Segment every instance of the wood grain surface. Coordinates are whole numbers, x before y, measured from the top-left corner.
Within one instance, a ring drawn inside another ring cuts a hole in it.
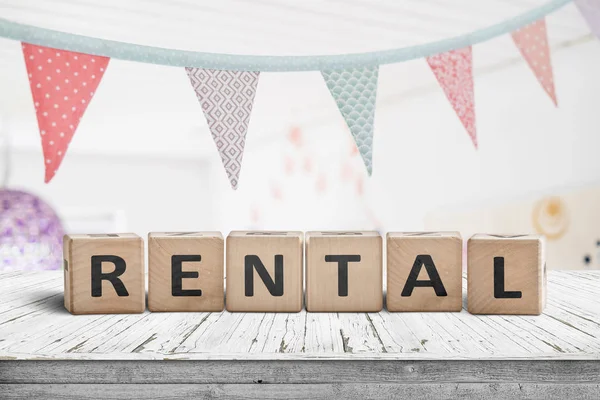
[[[42,272],[9,272],[0,274],[0,399],[52,398],[57,399],[154,399],[225,398],[242,399],[317,398],[400,398],[423,399],[457,398],[488,399],[597,399],[600,385],[600,272],[550,272],[548,279],[548,304],[542,316],[476,316],[463,311],[456,313],[308,313],[158,313],[73,316],[64,309],[61,272],[57,271]]]
[[[1,384],[0,389],[5,399],[20,399],[43,398],[83,400],[90,399],[187,399],[195,398],[224,399],[345,399],[370,399],[379,398],[394,399],[398,398],[421,399],[450,399],[465,398],[498,400],[517,399],[545,400],[552,399],[598,399],[597,394],[600,389],[600,384],[576,384],[516,383],[470,383],[448,384],[438,383],[416,384],[405,383],[401,384],[342,384],[334,383],[298,385],[294,384],[267,385],[259,384],[149,384],[136,385],[116,384],[93,385],[79,384],[61,385],[57,384],[45,385],[23,385]]]
[[[448,360],[549,359],[600,360],[600,272],[551,272],[548,277],[548,304],[542,316],[475,316],[463,311],[456,313],[391,313],[385,310],[378,313],[272,313],[152,313],[73,316],[64,309],[62,273],[58,271],[14,272],[0,274],[0,358],[9,359],[153,360],[160,359],[216,360],[247,359],[252,360],[297,359]]]

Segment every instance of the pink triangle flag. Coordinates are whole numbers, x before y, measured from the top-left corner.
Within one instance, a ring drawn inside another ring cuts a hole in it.
[[[240,71],[227,71],[193,68],[187,67],[186,71],[200,103],[219,153],[232,188],[237,189],[245,144],[245,140],[260,72]]]
[[[101,80],[109,62],[110,58],[49,48],[26,43],[22,43],[22,47],[37,117],[41,138],[44,157],[46,184],[53,178],[62,162],[70,142]]]
[[[451,104],[470,137],[475,147],[477,148],[476,121],[474,106],[474,88],[472,70],[472,50],[470,46],[465,48],[451,51],[427,57],[427,61],[430,67]]]
[[[548,43],[545,19],[541,19],[511,33],[512,37],[521,54],[528,64],[545,92],[550,96],[555,105],[557,105],[552,68]]]

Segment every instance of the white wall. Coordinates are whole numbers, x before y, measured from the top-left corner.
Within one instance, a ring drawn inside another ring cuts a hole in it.
[[[96,156],[74,154],[69,156],[56,180],[47,185],[42,182],[40,155],[30,153],[16,152],[13,157],[13,171],[10,187],[24,189],[34,192],[50,203],[61,216],[66,219],[66,228],[72,227],[78,230],[86,229],[83,220],[88,219],[94,221],[103,215],[119,218],[111,229],[133,231],[144,236],[150,231],[181,230],[196,230],[207,225],[214,226],[213,216],[206,207],[210,200],[206,188],[206,165],[200,161],[181,161],[136,158]],[[97,224],[90,224],[88,230],[94,230]]]
[[[323,172],[331,184],[325,194],[316,194],[314,187],[319,173],[287,175],[283,173],[283,158],[291,154],[301,160],[306,150],[296,151],[285,139],[285,131],[280,132],[280,140],[267,146],[248,141],[240,187],[237,192],[230,191],[219,165],[212,167],[218,192],[214,198],[215,206],[221,206],[218,223],[224,230],[252,224],[252,208],[261,209],[261,227],[317,229],[325,227],[338,229],[377,228],[385,230],[422,229],[424,216],[430,210],[455,204],[514,197],[533,192],[550,192],[562,186],[600,180],[600,117],[598,110],[600,87],[600,41],[588,42],[556,51],[552,54],[559,107],[555,108],[532,74],[525,62],[517,58],[511,66],[490,72],[478,69],[479,46],[474,49],[476,102],[479,150],[475,151],[466,133],[423,60],[381,68],[380,93],[391,80],[419,80],[422,86],[397,101],[388,93],[389,102],[379,100],[375,123],[373,178],[367,179],[359,157],[349,157],[359,177],[365,177],[365,200],[356,195],[352,182],[340,182],[340,168],[347,156],[346,140],[349,136],[333,103],[328,104],[326,124],[304,129],[309,148],[317,154],[316,169]],[[273,183],[283,186],[284,200],[274,200],[270,189]],[[318,77],[314,76],[314,96],[327,96],[324,90],[318,89]],[[480,46],[507,45],[508,36]]]

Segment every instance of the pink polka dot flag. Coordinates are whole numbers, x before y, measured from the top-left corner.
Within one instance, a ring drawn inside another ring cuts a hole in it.
[[[110,59],[106,57],[96,56],[22,43],[22,47],[37,117],[41,137],[45,167],[45,182],[49,182],[53,178],[63,159],[69,144],[88,105],[91,100],[106,69]]]
[[[512,38],[524,58],[534,73],[542,87],[550,97],[556,106],[557,105],[552,68],[548,43],[545,19],[541,19],[524,27],[512,32]]]
[[[472,69],[472,50],[470,46],[469,47],[427,57],[427,61],[430,67],[451,104],[470,137],[475,147],[477,148],[476,121],[474,106],[474,89]]]

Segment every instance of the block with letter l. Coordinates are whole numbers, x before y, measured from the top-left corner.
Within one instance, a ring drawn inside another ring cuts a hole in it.
[[[467,279],[468,311],[473,314],[513,314],[538,315],[542,313],[545,305],[546,293],[546,277],[544,248],[545,244],[544,237],[537,235],[504,235],[476,234],[469,239],[467,253],[468,262]]]
[[[213,312],[222,311],[224,307],[224,241],[220,232],[155,232],[148,235],[149,267],[148,307],[150,311]]]
[[[387,311],[423,312],[438,311],[460,311],[462,307],[462,239],[459,232],[414,232],[404,233],[388,232],[387,237]]]
[[[299,312],[302,308],[303,276],[303,232],[257,231],[232,231],[227,238],[226,277],[226,307],[227,311],[268,312]]]
[[[315,232],[306,233],[306,306],[308,312],[377,312],[382,310],[383,305],[382,236],[377,232],[372,231],[346,232]]]
[[[66,309],[73,314],[85,314],[142,313],[145,309],[144,247],[142,238],[134,234],[79,234],[77,235],[65,235],[63,240],[64,256],[64,304]]]

